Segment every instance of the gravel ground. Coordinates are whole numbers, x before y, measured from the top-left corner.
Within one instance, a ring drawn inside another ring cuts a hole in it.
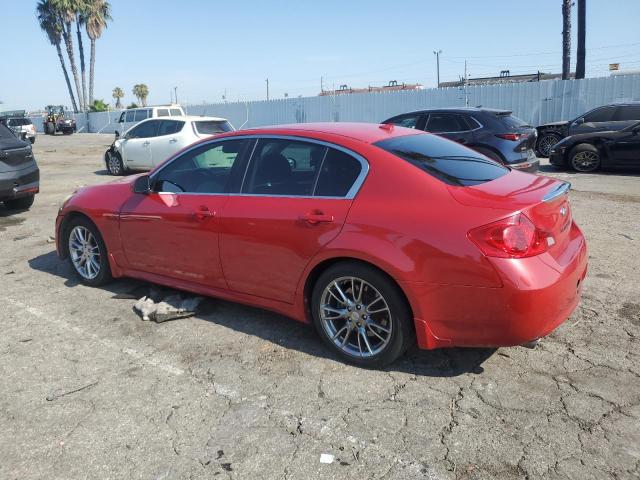
[[[2,312],[0,346],[0,479],[75,479],[79,478],[176,479],[196,478],[279,479],[369,478],[374,479],[498,479],[521,478],[628,479],[640,477],[640,290],[640,185],[640,172],[576,175],[542,166],[543,173],[572,180],[573,214],[589,240],[590,267],[581,304],[571,318],[533,350],[523,348],[414,351],[385,371],[368,371],[344,365],[328,354],[311,328],[262,310],[210,299],[198,317],[163,323],[142,322],[131,310],[137,296],[147,287],[141,282],[123,279],[97,290],[77,284],[68,265],[57,260],[51,239],[56,211],[63,198],[78,186],[109,181],[100,158],[112,137],[94,134],[38,138],[34,149],[41,168],[42,190],[30,212],[11,214],[0,206],[0,284]],[[321,453],[334,456],[332,463],[320,463]]]

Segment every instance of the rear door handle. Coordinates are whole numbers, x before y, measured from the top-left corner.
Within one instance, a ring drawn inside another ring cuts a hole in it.
[[[143,142],[144,147],[145,146],[147,146],[151,143],[148,141],[147,141]]]
[[[208,218],[211,218],[216,216],[216,212],[214,211],[209,210],[208,206],[202,205],[201,205],[194,214],[195,218],[199,220],[204,220]]]
[[[176,143],[177,141],[177,139],[173,138],[169,140],[169,143]]]
[[[300,219],[306,222],[311,225],[316,225],[322,223],[332,223],[334,220],[334,216],[325,214],[320,211],[314,211],[306,214],[300,217]]]

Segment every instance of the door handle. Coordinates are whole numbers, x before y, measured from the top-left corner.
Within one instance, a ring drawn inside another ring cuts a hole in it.
[[[169,140],[169,143],[176,143],[177,141],[177,139],[173,138]]]
[[[466,143],[466,139],[462,138],[457,138],[459,139],[455,139],[455,141],[461,144],[465,144]]]
[[[201,221],[207,219],[207,218],[211,218],[216,216],[216,212],[214,211],[209,210],[208,206],[203,205],[202,204],[194,214],[195,218]]]
[[[144,147],[145,146],[147,146],[151,143],[148,141],[147,141],[143,142]]]
[[[325,214],[321,211],[317,210],[317,211],[308,212],[308,213],[300,217],[301,220],[311,225],[315,225],[323,223],[332,223],[334,220],[334,216]]]

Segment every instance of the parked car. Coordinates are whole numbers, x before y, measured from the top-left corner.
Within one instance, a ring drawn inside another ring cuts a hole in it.
[[[35,143],[36,137],[37,136],[36,129],[32,122],[29,118],[23,117],[10,117],[5,120],[6,126],[15,132],[17,137],[21,138],[23,136],[31,142],[31,144]]]
[[[382,123],[428,131],[465,145],[495,161],[516,169],[529,172],[536,172],[539,166],[539,162],[533,150],[535,144],[536,130],[506,110],[498,110],[483,108],[447,108],[424,110],[407,113],[390,118]]]
[[[127,109],[121,113],[118,121],[119,125],[119,132],[124,132],[141,121],[151,118],[172,117],[184,116],[186,114],[180,105],[170,105],[147,107],[143,107]]]
[[[536,148],[539,157],[548,157],[552,147],[565,137],[587,133],[621,130],[640,120],[640,102],[630,102],[601,106],[589,111],[585,114],[573,120],[550,123],[537,127],[538,137]]]
[[[149,170],[160,164],[175,153],[194,142],[203,138],[233,130],[232,126],[226,119],[214,117],[181,116],[173,118],[157,118],[144,120],[127,131],[122,135],[116,134],[116,139],[105,153],[104,158],[107,170],[113,175],[122,175],[131,170]]]
[[[579,172],[587,173],[595,171],[602,167],[640,167],[640,122],[636,122],[624,129],[617,131],[586,133],[569,136],[563,139],[552,147],[549,156],[550,163],[560,167],[570,167]]]
[[[323,340],[343,359],[364,366],[380,366],[393,361],[416,340],[421,348],[519,345],[545,336],[565,320],[576,307],[588,264],[585,239],[573,220],[568,200],[569,183],[509,169],[470,149],[435,135],[387,125],[335,123],[273,127],[227,133],[198,142],[149,173],[79,190],[63,204],[56,221],[57,252],[61,258],[68,259],[79,279],[89,286],[103,285],[114,277],[131,277],[274,310],[303,322],[313,322]]]
[[[39,170],[33,155],[31,144],[19,138],[4,124],[0,123],[0,201],[9,209],[18,209],[22,210],[30,208],[34,201],[34,197],[39,191]]]

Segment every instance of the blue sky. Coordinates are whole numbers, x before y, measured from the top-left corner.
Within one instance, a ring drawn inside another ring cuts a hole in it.
[[[262,99],[267,95],[265,79],[269,77],[271,97],[316,95],[320,89],[320,79],[323,75],[325,88],[347,84],[353,87],[385,84],[390,80],[434,86],[436,75],[434,49],[442,49],[441,81],[454,80],[463,74],[466,57],[470,76],[489,76],[510,68],[511,74],[561,70],[561,0],[405,1],[351,0],[314,2],[181,0],[111,0],[113,21],[97,44],[96,97],[112,103],[111,92],[115,85],[125,89],[127,103],[135,100],[130,90],[135,83],[146,83],[150,88],[149,103],[168,102],[171,89],[177,85],[180,103],[220,102],[226,88],[228,101]],[[0,109],[39,109],[50,103],[70,105],[66,87],[55,50],[37,24],[34,0],[0,0],[0,29],[3,39],[3,73],[0,77]],[[626,69],[640,70],[640,41],[638,0],[587,0],[587,76],[608,75],[607,63],[618,62]],[[575,65],[576,14],[574,10],[572,69]],[[85,47],[88,62],[88,40]]]

